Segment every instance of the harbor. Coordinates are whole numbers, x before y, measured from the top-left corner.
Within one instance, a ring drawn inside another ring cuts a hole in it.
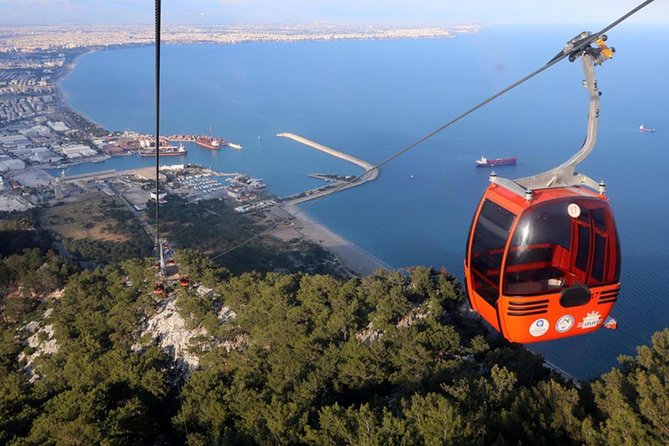
[[[375,165],[360,159],[354,156],[340,151],[326,146],[301,136],[292,133],[284,132],[282,133],[278,133],[276,136],[290,139],[330,155],[347,161],[360,167],[367,171],[375,170]]]
[[[197,144],[202,147],[214,150],[224,147],[229,147],[236,150],[242,150],[242,145],[211,135],[200,135],[178,134],[163,137],[168,141],[173,142],[189,142]]]
[[[364,90],[365,102],[347,101],[340,91],[362,94],[361,85],[334,68],[318,44],[286,44],[296,59],[309,61],[310,76],[305,76],[300,65],[285,64],[285,60],[268,58],[261,48],[249,48],[246,58],[236,53],[237,47],[202,49],[212,66],[204,71],[190,55],[193,50],[174,46],[174,60],[165,75],[185,83],[192,92],[178,106],[168,107],[164,134],[207,134],[212,123],[217,136],[244,144],[244,150],[206,150],[184,142],[189,152],[185,160],[225,172],[242,172],[265,179],[269,191],[281,197],[324,185],[306,176],[313,172],[360,175],[361,167],[304,147],[291,140],[273,137],[279,132],[292,132],[373,163],[420,137],[423,132],[449,114],[444,102],[462,93],[488,87],[500,75],[492,62],[485,72],[464,74],[447,66],[435,67],[422,61],[462,56],[464,65],[479,65],[478,55],[489,50],[486,38],[451,41],[373,42],[379,52],[366,52],[363,46],[331,46],[342,67],[373,75],[389,53],[398,54],[400,61],[376,87]],[[305,213],[393,266],[420,264],[446,267],[455,274],[462,275],[463,249],[474,208],[488,182],[489,169],[502,170],[507,177],[525,177],[568,158],[564,149],[582,141],[582,89],[552,90],[543,77],[536,78],[542,93],[517,90],[517,100],[529,104],[506,114],[492,108],[495,119],[468,120],[450,128],[448,134],[384,167],[382,176],[366,186],[339,194],[310,207]],[[623,251],[629,252],[629,243],[636,245],[636,254],[623,261],[624,289],[616,308],[626,321],[614,336],[602,335],[601,342],[562,342],[539,347],[552,361],[580,379],[596,375],[616,363],[617,354],[632,354],[636,345],[646,342],[653,331],[666,325],[666,311],[648,311],[652,296],[668,294],[665,282],[642,283],[633,272],[644,269],[654,278],[661,274],[668,248],[662,222],[669,218],[666,205],[655,209],[646,182],[629,182],[634,172],[644,171],[652,180],[649,187],[660,187],[668,151],[664,150],[669,133],[663,131],[658,107],[643,108],[637,91],[619,92],[622,106],[608,111],[602,122],[602,150],[597,149],[593,174],[611,185],[610,199],[620,208],[630,209],[617,215]],[[150,47],[130,50],[101,52],[79,59],[76,70],[63,82],[69,98],[79,111],[110,129],[135,129],[148,134],[153,120],[144,111],[152,102],[133,95],[137,77],[112,77],[107,69],[111,60],[122,65],[132,57],[144,72],[152,69]],[[525,54],[542,54],[547,41],[530,39],[523,33],[486,30],[488,38],[510,47],[524,49]],[[663,46],[639,46],[624,55],[634,67],[662,59]],[[110,159],[97,169],[132,167],[151,164],[151,157],[127,156]],[[474,161],[484,154],[490,158],[517,156],[517,166],[475,168]],[[398,97],[387,93],[400,85],[414,85],[411,95],[422,99],[409,107],[398,107]],[[638,84],[658,85],[656,72],[635,69],[624,73],[625,77],[639,76]],[[237,91],[232,95],[212,95],[209,87],[228,79]],[[103,78],[108,88],[100,89],[86,82],[91,78]],[[507,74],[524,74],[525,65],[507,66]],[[253,75],[240,82],[237,76],[242,65]],[[649,230],[637,231],[640,219],[649,224]],[[548,35],[562,43],[564,31]],[[641,123],[657,132],[640,132]],[[656,163],[640,158],[639,153],[648,154]],[[602,83],[604,98],[612,91]],[[80,173],[83,168],[72,167],[68,173]],[[556,128],[575,129],[569,132],[555,132]],[[285,76],[266,76],[286,70]],[[339,89],[321,88],[325,85],[339,85]],[[559,104],[555,108],[545,109],[547,103]]]
[[[97,138],[93,140],[96,149],[108,156],[122,156],[133,155],[138,153],[142,156],[156,156],[155,135],[143,134],[132,131],[123,131],[121,132],[113,132],[108,135]],[[165,136],[160,136],[159,148],[160,156],[185,156],[188,152],[184,144],[192,143],[203,149],[218,150],[225,148],[240,150],[244,147],[240,144],[234,143],[218,136],[198,134],[173,134]]]
[[[343,176],[316,174],[311,174],[330,183],[326,186],[308,190],[283,198],[282,201],[290,205],[294,205],[323,197],[331,194],[362,185],[363,184],[377,179],[380,173],[379,169],[370,163],[354,156],[326,146],[296,134],[284,132],[285,133],[279,133],[275,136],[286,138],[302,144],[337,158],[341,159],[364,169],[364,173],[358,176]]]

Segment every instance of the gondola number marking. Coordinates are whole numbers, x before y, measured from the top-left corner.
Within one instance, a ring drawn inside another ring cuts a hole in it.
[[[568,205],[567,209],[568,215],[572,218],[578,218],[581,214],[581,210],[578,204],[572,203]]]
[[[548,321],[542,318],[534,321],[531,325],[529,330],[530,334],[534,337],[538,337],[544,335],[548,331],[549,325]]]

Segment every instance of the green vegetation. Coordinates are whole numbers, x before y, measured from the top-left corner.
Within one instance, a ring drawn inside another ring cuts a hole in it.
[[[153,242],[144,231],[140,224],[119,198],[106,196],[101,194],[85,200],[40,210],[39,222],[44,228],[53,232],[74,259],[86,261],[95,264],[108,264],[139,257],[142,258],[152,255]]]
[[[48,249],[52,242],[51,238],[47,232],[36,227],[38,216],[35,211],[28,211],[17,217],[13,218],[0,214],[0,257],[8,256],[15,253],[19,253],[25,249],[32,248]]]
[[[81,115],[67,108],[60,110],[64,119],[74,128],[78,130],[77,133],[78,138],[75,142],[85,143],[93,146],[92,137],[102,137],[107,136],[109,132],[95,123],[87,119]]]
[[[38,247],[43,250],[52,249],[54,242],[60,242],[59,251],[65,249],[72,259],[90,267],[113,264],[136,258],[144,258],[153,255],[154,240],[150,239],[139,221],[119,198],[99,194],[77,202],[25,212],[18,215],[0,215],[0,255],[18,252],[27,247]],[[246,216],[239,214],[227,203],[217,200],[189,203],[177,196],[170,196],[168,202],[161,206],[161,221],[163,234],[176,248],[198,250],[192,257],[213,257],[256,236],[265,229]],[[243,248],[216,259],[217,264],[237,274],[248,271],[293,273],[302,271],[309,273],[343,275],[342,270],[335,256],[317,244],[304,241],[284,242],[269,236],[260,236],[244,244]],[[148,222],[153,221],[153,208],[148,208],[146,218]]]
[[[541,358],[521,347],[490,336],[465,308],[462,293],[454,278],[421,266],[406,274],[380,271],[367,277],[343,281],[328,275],[260,273],[233,274],[190,250],[176,252],[180,265],[189,272],[193,285],[190,289],[167,283],[168,294],[157,299],[152,293],[155,276],[149,261],[131,260],[93,271],[80,272],[55,255],[32,246],[0,257],[0,445],[272,444],[355,445],[512,444],[665,445],[669,440],[669,329],[654,334],[651,346],[640,347],[636,357],[620,357],[621,367],[577,388],[542,366]],[[174,301],[187,329],[195,330],[188,350],[199,355],[199,366],[186,377],[168,349],[163,350],[144,330],[168,301]]]
[[[166,203],[161,206],[161,223],[167,237],[176,247],[196,249],[208,256],[214,257],[244,242],[244,248],[228,253],[217,260],[218,264],[237,274],[249,271],[267,272],[278,271],[290,273],[300,271],[321,274],[338,274],[339,270],[337,262],[331,253],[314,243],[309,242],[287,243],[265,235],[249,241],[251,237],[258,235],[265,228],[255,223],[248,217],[235,212],[230,204],[220,200],[211,200],[189,203],[177,196],[170,195]],[[151,213],[148,218],[153,218]]]

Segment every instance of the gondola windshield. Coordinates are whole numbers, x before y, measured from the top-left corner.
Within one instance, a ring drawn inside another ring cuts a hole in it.
[[[514,214],[490,200],[486,200],[483,204],[473,237],[472,270],[474,274],[474,287],[479,294],[491,304],[497,300],[499,293],[499,279],[504,250],[515,218]]]
[[[617,237],[614,223],[607,203],[601,200],[589,199],[572,199],[548,202],[530,208],[523,214],[516,227],[506,260],[504,283],[504,294],[513,295],[531,295],[559,291],[566,287],[578,285],[595,286],[618,282],[619,276],[619,263],[617,253]]]

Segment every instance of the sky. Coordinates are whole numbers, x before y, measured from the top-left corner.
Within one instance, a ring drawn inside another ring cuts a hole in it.
[[[635,7],[641,0],[400,0],[162,0],[163,20],[165,24],[255,24],[327,22],[417,24],[458,24],[467,23],[496,24],[605,23]],[[101,24],[152,24],[154,2],[150,0],[0,0],[0,25]],[[633,17],[629,22],[669,24],[669,0],[657,0]]]

